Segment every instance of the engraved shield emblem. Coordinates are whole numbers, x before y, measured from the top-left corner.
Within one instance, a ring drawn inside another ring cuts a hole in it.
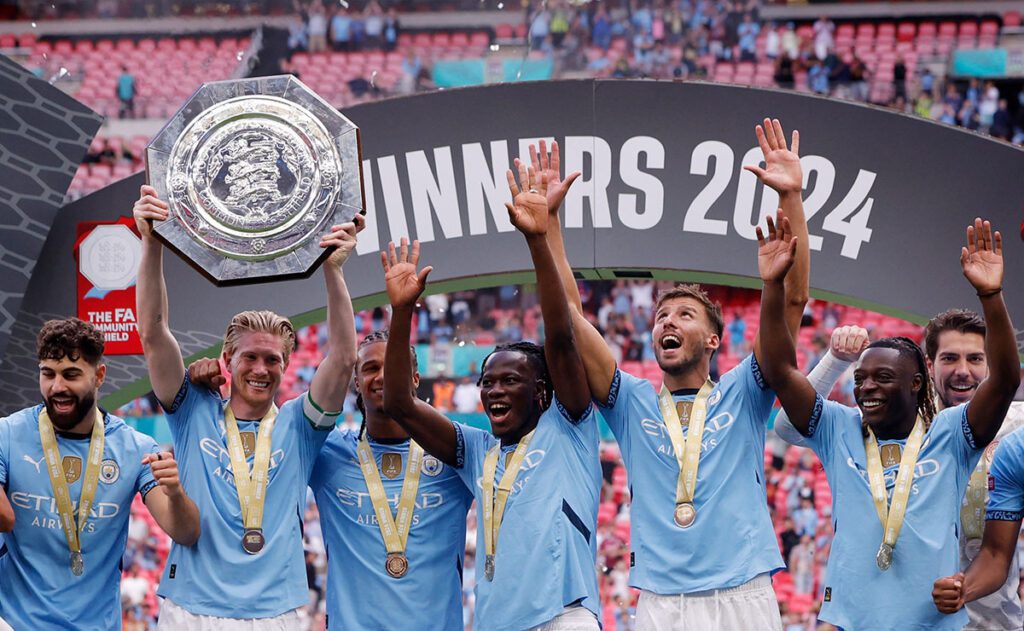
[[[216,284],[225,285],[308,276],[329,253],[319,247],[319,239],[332,225],[347,222],[364,209],[358,127],[291,75],[205,83],[155,137],[147,149],[147,170],[150,182],[170,207],[170,218],[155,227],[158,236]]]
[[[82,458],[75,456],[64,456],[62,459],[62,467],[68,484],[72,484],[80,478],[82,473]]]
[[[402,474],[402,458],[400,453],[390,452],[382,453],[381,464],[381,472],[387,479],[396,479]]]

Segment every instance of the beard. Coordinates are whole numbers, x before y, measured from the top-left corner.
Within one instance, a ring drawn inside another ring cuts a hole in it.
[[[69,431],[81,422],[95,404],[95,395],[91,393],[80,399],[76,395],[71,395],[75,400],[75,406],[70,412],[66,413],[57,412],[52,401],[52,397],[45,399],[45,407],[53,425],[58,429],[62,431]]]
[[[663,359],[659,353],[655,353],[655,357],[661,371],[669,375],[680,375],[692,370],[699,365],[703,355],[703,347],[699,341],[691,345],[686,354],[679,356],[671,363]]]

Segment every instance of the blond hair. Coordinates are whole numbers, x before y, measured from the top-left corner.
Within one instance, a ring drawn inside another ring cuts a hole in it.
[[[223,348],[228,357],[232,357],[237,349],[238,341],[243,334],[249,332],[260,332],[274,334],[281,338],[283,359],[286,364],[296,345],[296,335],[293,325],[288,319],[268,310],[248,310],[236,314],[229,323],[224,337]]]

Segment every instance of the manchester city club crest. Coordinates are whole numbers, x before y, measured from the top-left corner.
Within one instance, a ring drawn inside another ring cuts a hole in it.
[[[422,462],[422,469],[423,473],[429,476],[438,476],[442,471],[444,465],[436,458],[429,455],[425,455]]]
[[[100,481],[107,484],[114,484],[119,478],[120,472],[119,467],[115,461],[111,459],[107,459],[102,461],[100,468]]]
[[[721,398],[722,394],[720,390],[716,390],[712,392],[707,401],[707,406],[715,405]]]

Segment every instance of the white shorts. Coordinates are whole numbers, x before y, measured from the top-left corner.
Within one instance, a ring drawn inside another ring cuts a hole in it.
[[[640,593],[636,616],[636,631],[690,631],[747,629],[762,631],[782,631],[781,619],[777,600],[769,574],[762,574],[737,587],[678,595],[660,595],[645,590]]]
[[[12,627],[5,622],[1,617],[0,619],[0,631],[13,631]]]
[[[159,619],[157,627],[158,631],[290,631],[303,628],[304,622],[297,609],[271,618],[238,619],[196,614],[191,613],[168,599],[164,599],[161,604]]]
[[[592,612],[584,607],[578,606],[566,607],[563,612],[548,622],[530,629],[527,631],[599,631],[600,629],[597,619]]]

